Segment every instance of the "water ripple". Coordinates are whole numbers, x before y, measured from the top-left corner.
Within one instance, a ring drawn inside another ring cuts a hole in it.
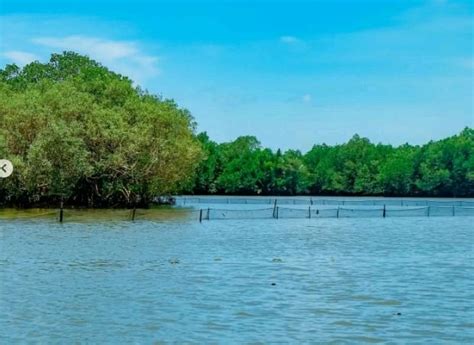
[[[377,343],[474,343],[474,268],[473,233],[469,219],[461,218],[383,219],[250,220],[200,223],[181,221],[160,223],[141,221],[133,223],[95,224],[36,222],[0,222],[0,338],[6,343],[22,343],[30,341],[41,343],[324,343],[332,344]]]

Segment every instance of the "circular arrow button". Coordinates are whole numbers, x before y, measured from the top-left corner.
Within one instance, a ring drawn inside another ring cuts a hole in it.
[[[10,176],[13,172],[13,164],[8,160],[0,159],[0,178],[6,178]]]

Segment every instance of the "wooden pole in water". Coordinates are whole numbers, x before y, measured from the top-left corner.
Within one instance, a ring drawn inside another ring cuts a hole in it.
[[[277,205],[276,210],[276,219],[278,219],[279,215],[279,208]]]
[[[277,202],[277,199],[274,200],[273,216],[275,219],[276,217]]]
[[[452,209],[452,216],[455,216],[455,207],[453,204]]]
[[[311,206],[309,206],[308,212],[309,210],[308,217],[310,220],[311,218]]]
[[[384,203],[383,212],[383,218],[387,217],[386,216],[386,206]]]
[[[202,215],[203,211],[204,210],[200,209],[199,220],[200,223],[202,223]]]
[[[61,197],[60,207],[59,220],[60,223],[63,223],[64,216],[63,201]]]
[[[428,206],[427,209],[427,215],[429,218],[430,214],[430,206]]]
[[[337,212],[337,218],[339,218],[339,207],[338,205]]]
[[[136,212],[136,206],[135,204],[132,211],[132,215],[131,220],[133,221],[135,220]]]

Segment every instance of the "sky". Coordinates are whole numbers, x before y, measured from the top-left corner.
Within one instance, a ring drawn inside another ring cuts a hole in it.
[[[474,127],[473,73],[474,4],[470,1],[440,0],[354,0],[192,1],[96,0],[48,1],[0,0],[0,67],[12,62],[22,66],[34,60],[47,61],[50,54],[70,50],[87,55],[115,71],[131,77],[135,83],[150,92],[174,99],[180,106],[189,109],[198,123],[198,131],[206,131],[212,139],[218,142],[230,141],[241,135],[255,135],[265,147],[307,151],[315,144],[327,143],[331,145],[345,142],[356,133],[373,141],[398,145],[405,143],[420,144],[459,133],[466,126]]]

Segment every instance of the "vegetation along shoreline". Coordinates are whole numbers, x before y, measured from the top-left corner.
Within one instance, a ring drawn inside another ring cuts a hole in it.
[[[21,68],[15,65],[7,65],[0,72],[0,157],[12,160],[16,172],[0,183],[0,206],[26,208],[39,206],[56,207],[62,201],[70,207],[110,208],[117,207],[148,207],[160,196],[166,198],[174,194],[295,196],[299,195],[338,196],[453,197],[474,197],[474,129],[466,128],[456,135],[419,146],[406,144],[399,146],[372,143],[366,138],[355,135],[346,143],[332,146],[320,143],[305,153],[295,150],[282,151],[263,148],[254,136],[244,136],[228,143],[216,143],[205,133],[196,133],[196,123],[189,111],[181,108],[173,101],[149,93],[134,85],[130,79],[109,70],[97,62],[73,52],[52,55],[48,63],[33,62]],[[161,199],[169,203],[173,199]]]

